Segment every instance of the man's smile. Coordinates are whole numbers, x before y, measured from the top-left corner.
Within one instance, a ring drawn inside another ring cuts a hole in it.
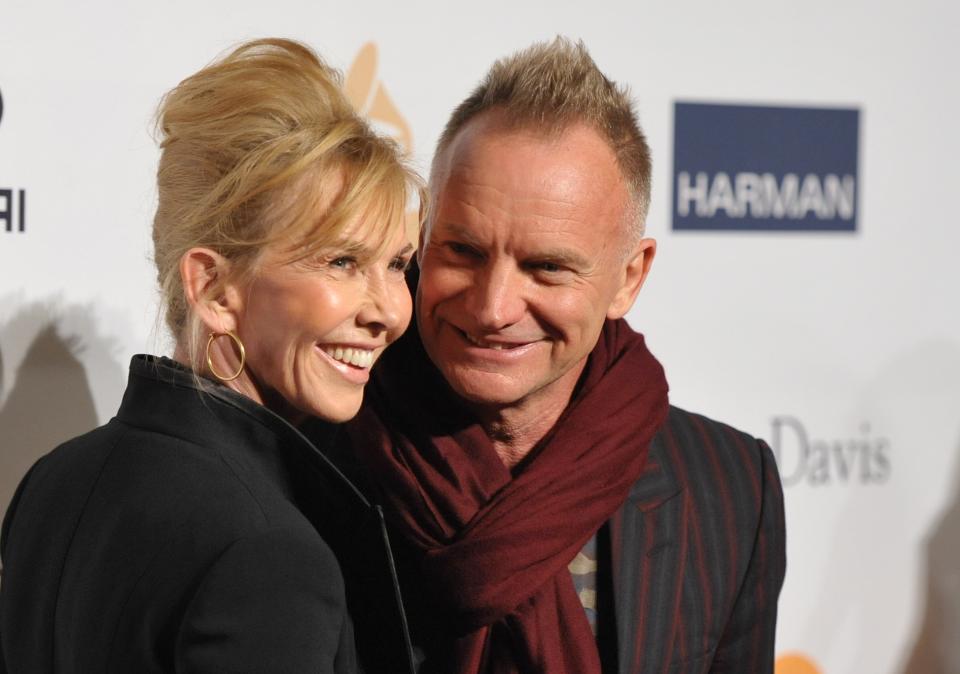
[[[473,335],[458,328],[457,329],[466,341],[475,346],[480,348],[496,350],[511,350],[525,346],[540,340],[524,340],[520,341],[501,338],[485,338]]]

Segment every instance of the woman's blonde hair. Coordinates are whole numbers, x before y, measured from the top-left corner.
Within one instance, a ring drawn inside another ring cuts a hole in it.
[[[323,62],[308,46],[286,39],[261,39],[244,44],[180,83],[163,98],[156,116],[161,152],[158,170],[158,205],[153,225],[154,258],[166,310],[166,322],[178,344],[186,347],[194,372],[199,372],[200,319],[189,311],[178,266],[183,255],[192,247],[209,247],[228,260],[233,281],[253,277],[264,250],[280,250],[292,262],[314,256],[344,237],[346,228],[362,220],[363,232],[385,246],[398,226],[403,228],[407,201],[413,191],[423,192],[419,178],[404,163],[394,142],[376,134],[354,110],[342,91],[340,74]],[[209,294],[219,295],[224,279],[219,278]]]

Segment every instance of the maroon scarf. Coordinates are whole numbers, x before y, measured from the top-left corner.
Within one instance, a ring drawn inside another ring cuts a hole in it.
[[[467,414],[425,355],[413,329],[381,363],[361,414],[349,427],[354,444],[381,490],[394,524],[422,556],[418,562],[424,576],[464,635],[451,645],[454,662],[442,663],[437,670],[461,673],[511,673],[588,674],[601,672],[594,638],[566,567],[591,537],[624,501],[642,470],[649,444],[668,414],[667,385],[661,366],[647,349],[642,337],[621,320],[606,322],[569,406],[547,436],[536,446],[518,474],[511,476],[478,423]]]

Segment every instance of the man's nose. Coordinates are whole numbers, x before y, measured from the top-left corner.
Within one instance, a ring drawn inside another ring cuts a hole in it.
[[[470,312],[478,327],[492,331],[500,330],[519,321],[523,314],[525,304],[522,298],[523,279],[521,274],[511,265],[504,263],[495,263],[486,266],[475,276],[473,286],[468,292],[467,310]]]

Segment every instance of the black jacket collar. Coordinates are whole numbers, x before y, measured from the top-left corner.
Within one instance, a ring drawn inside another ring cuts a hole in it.
[[[260,473],[289,497],[298,471],[306,464],[364,508],[371,508],[369,501],[314,443],[326,447],[332,444],[337,431],[337,426],[318,421],[309,423],[310,440],[304,433],[265,407],[211,380],[197,378],[191,370],[168,358],[137,354],[131,361],[129,380],[117,416],[119,421],[141,428],[179,438],[185,441],[214,448],[246,468]]]

